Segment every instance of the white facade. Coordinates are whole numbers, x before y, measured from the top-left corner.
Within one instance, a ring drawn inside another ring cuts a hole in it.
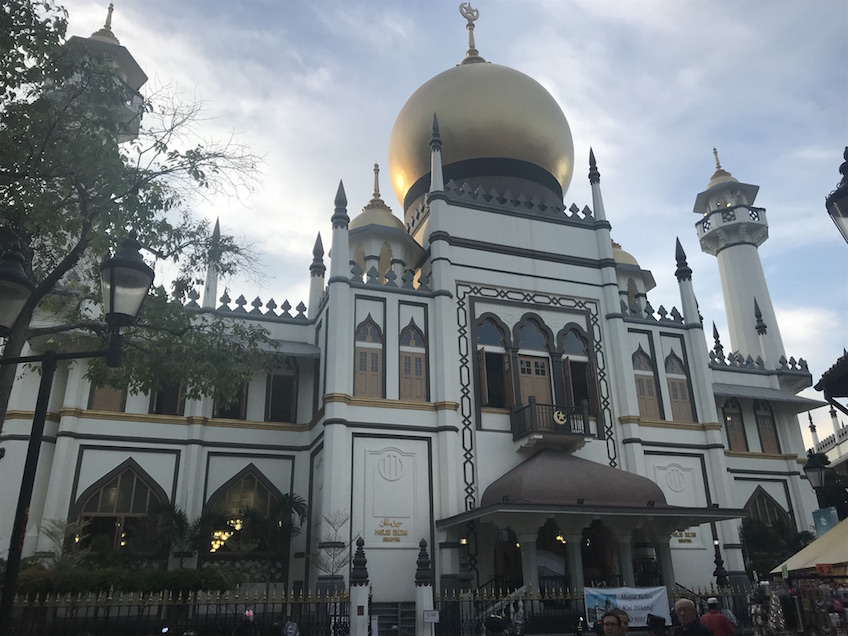
[[[707,584],[714,579],[715,539],[730,577],[744,576],[738,518],[769,500],[800,530],[809,528],[816,500],[800,476],[804,450],[796,414],[819,405],[795,394],[812,383],[804,362],[786,359],[756,247],[768,236],[764,210],[752,207],[757,187],[720,179],[695,198],[701,247],[718,256],[733,353],[708,345],[682,249],[676,254],[681,310],[650,307],[653,277],[609,237],[617,211],[604,209],[594,156],[590,172],[594,201],[562,204],[575,159],[570,148],[519,147],[535,124],[523,122],[521,101],[485,116],[482,131],[468,132],[458,106],[436,104],[440,136],[424,121],[423,147],[394,149],[396,165],[389,170],[394,188],[423,152],[430,171],[401,186],[405,224],[392,215],[377,191],[360,216],[349,219],[341,187],[331,221],[332,259],[326,281],[321,242],[315,245],[309,308],[296,316],[222,309],[236,320],[256,321],[269,329],[289,360],[283,381],[256,374],[242,407],[221,418],[208,397],[158,415],[149,395],[129,395],[121,408],[94,408],[83,362],[61,366],[56,377],[23,554],[49,548],[42,530],[46,520],[84,517],[87,498],[126,470],[147,486],[154,498],[173,503],[195,519],[245,475],[262,483],[271,496],[294,492],[309,500],[309,521],[289,550],[285,585],[314,589],[322,572],[313,565],[330,533],[325,516],[350,517],[339,532],[345,543],[363,536],[375,601],[412,600],[419,540],[426,539],[440,588],[490,583],[583,585],[591,582]],[[21,370],[1,437],[7,455],[0,464],[0,496],[5,503],[16,498],[39,378]],[[540,451],[564,472],[548,474],[550,499],[521,500],[502,489],[508,472],[530,466]],[[591,461],[599,481],[583,492],[572,490],[571,456]],[[513,125],[524,132],[499,145],[478,143]],[[634,488],[603,489],[610,470],[629,478]],[[13,518],[0,516],[0,545],[7,546]],[[563,159],[572,163],[560,176],[548,167]],[[725,188],[740,199],[718,201]],[[766,333],[758,333],[755,299]],[[553,544],[543,527],[558,529]],[[474,60],[457,72],[473,74]]]

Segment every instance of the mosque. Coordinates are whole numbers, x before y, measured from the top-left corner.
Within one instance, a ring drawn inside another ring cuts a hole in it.
[[[533,77],[482,58],[474,43],[475,11],[464,5],[469,47],[460,63],[422,83],[393,122],[387,177],[403,209],[398,217],[383,200],[376,166],[373,196],[357,215],[340,184],[325,235],[314,246],[308,302],[293,310],[218,295],[215,269],[188,309],[214,311],[268,328],[285,357],[272,373],[257,373],[233,405],[185,399],[180,386],[140,395],[89,386],[84,363],[67,364],[57,372],[23,554],[47,549],[46,519],[88,519],[90,533],[120,551],[131,528],[153,502],[172,503],[193,519],[210,509],[232,515],[233,523],[196,556],[199,567],[270,559],[279,585],[308,590],[349,577],[343,552],[361,536],[375,601],[398,602],[414,599],[414,574],[420,539],[426,539],[439,590],[486,586],[598,586],[705,585],[724,575],[733,582],[746,577],[739,531],[742,517],[797,530],[809,529],[816,498],[802,476],[804,449],[797,415],[823,404],[796,394],[813,383],[805,360],[786,355],[758,251],[769,231],[766,209],[756,205],[758,186],[740,181],[718,163],[703,192],[693,192],[693,226],[702,250],[717,257],[730,340],[724,343],[699,310],[684,249],[678,241],[673,265],[679,287],[679,309],[652,306],[653,275],[610,237],[617,211],[603,206],[600,164],[591,151],[575,154],[568,122],[556,100]],[[275,554],[256,554],[232,540],[244,507],[266,511],[289,492],[305,497],[310,509],[302,532]],[[0,465],[4,496],[18,487],[39,376],[23,371],[12,393]],[[139,87],[145,75],[107,27],[91,37]],[[575,176],[590,181],[592,201],[566,204],[567,187]],[[8,544],[12,518],[0,518],[0,545]]]

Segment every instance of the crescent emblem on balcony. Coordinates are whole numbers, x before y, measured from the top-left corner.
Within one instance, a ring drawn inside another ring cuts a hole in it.
[[[566,423],[567,417],[563,411],[559,410],[555,410],[553,414],[553,419],[558,425],[562,425]]]

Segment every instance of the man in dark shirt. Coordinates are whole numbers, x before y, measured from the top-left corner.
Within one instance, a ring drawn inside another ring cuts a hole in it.
[[[674,636],[713,636],[713,632],[699,621],[696,609],[694,603],[688,599],[679,599],[674,606],[674,611],[680,623],[675,629]]]

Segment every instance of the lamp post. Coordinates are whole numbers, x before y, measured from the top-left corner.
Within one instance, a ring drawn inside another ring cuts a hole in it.
[[[819,509],[824,507],[822,499],[822,490],[825,484],[829,461],[826,455],[822,453],[815,453],[810,449],[807,457],[807,461],[804,466],[803,470],[811,486],[816,493]]]
[[[718,587],[724,587],[729,586],[728,573],[724,567],[724,563],[720,552],[719,539],[714,537],[713,542],[715,554],[714,561],[716,567],[712,575],[716,578],[716,583]]]
[[[831,217],[847,243],[848,241],[848,145],[843,154],[844,161],[839,170],[842,178],[836,189],[826,198],[826,206],[828,213]]]
[[[153,282],[154,272],[143,260],[139,252],[140,245],[134,236],[125,240],[116,255],[103,261],[100,270],[105,319],[110,332],[108,349],[104,350],[64,353],[48,350],[44,354],[0,359],[0,365],[41,362],[41,376],[20,490],[10,541],[5,575],[0,603],[0,634],[9,633],[13,603],[36,472],[54,374],[59,361],[104,357],[108,366],[115,367],[120,365],[122,354],[122,337],[119,332],[122,327],[132,325]],[[8,335],[35,286],[23,274],[22,257],[6,254],[0,266],[0,335]]]

